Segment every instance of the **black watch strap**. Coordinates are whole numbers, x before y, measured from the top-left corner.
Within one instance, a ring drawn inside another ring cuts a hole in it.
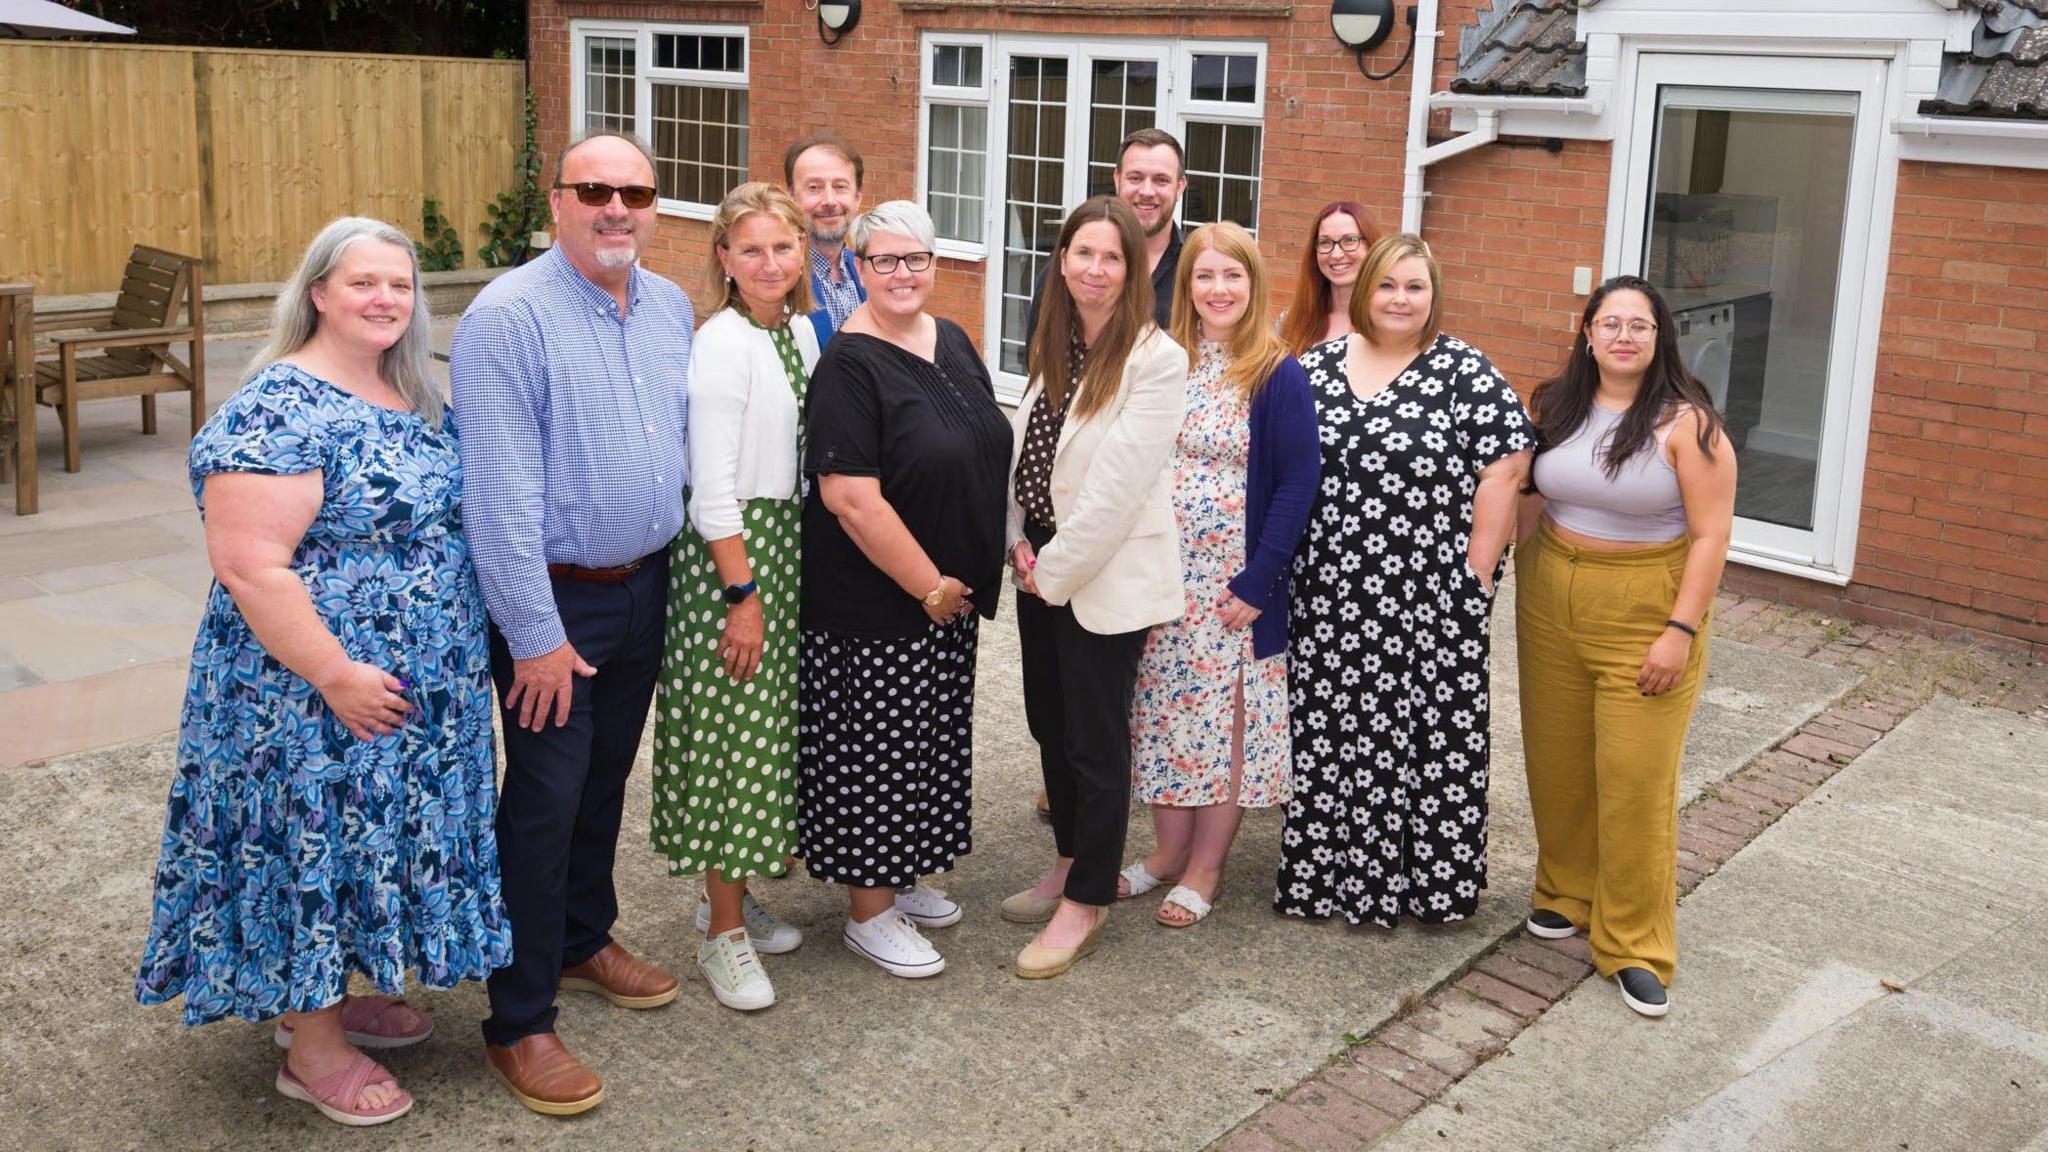
[[[723,591],[723,596],[728,605],[736,605],[743,602],[758,590],[758,581],[750,580],[742,584],[728,585]]]

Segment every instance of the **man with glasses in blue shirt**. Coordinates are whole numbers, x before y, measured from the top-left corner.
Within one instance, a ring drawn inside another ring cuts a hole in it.
[[[483,1024],[489,1068],[531,1110],[556,1116],[585,1112],[603,1100],[602,1083],[565,1048],[554,1032],[557,989],[592,991],[625,1008],[652,1008],[675,999],[676,979],[629,953],[609,935],[618,912],[612,870],[626,781],[639,745],[663,652],[669,544],[684,521],[686,383],[694,326],[692,306],[680,287],[637,266],[656,224],[654,163],[643,143],[618,133],[596,133],[563,149],[551,198],[557,243],[546,254],[490,283],[463,315],[453,346],[450,371],[464,475],[462,518],[491,618],[491,666],[501,701],[506,767],[496,822],[504,897],[514,934],[514,962],[489,978],[491,1015]]]

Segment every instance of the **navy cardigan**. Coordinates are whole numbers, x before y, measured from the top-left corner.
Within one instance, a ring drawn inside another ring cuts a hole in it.
[[[1255,396],[1249,415],[1250,444],[1247,473],[1246,568],[1228,583],[1233,596],[1261,611],[1252,626],[1255,658],[1268,658],[1287,648],[1292,559],[1306,527],[1317,492],[1321,450],[1315,401],[1305,370],[1292,356],[1285,358]]]

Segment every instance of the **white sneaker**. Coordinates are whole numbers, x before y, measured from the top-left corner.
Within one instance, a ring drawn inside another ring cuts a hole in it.
[[[707,940],[699,946],[697,964],[717,1000],[728,1007],[743,1011],[759,1010],[770,1006],[776,1001],[773,987],[744,928],[737,928]]]
[[[918,925],[925,928],[945,928],[957,923],[962,917],[962,908],[943,891],[917,882],[911,888],[897,888],[894,907]]]
[[[864,923],[848,920],[841,939],[849,949],[867,958],[889,973],[903,978],[922,978],[939,974],[945,967],[944,959],[931,944],[922,937],[917,928],[902,912],[892,907]]]
[[[743,917],[745,928],[755,950],[762,954],[784,954],[796,950],[802,942],[802,935],[799,929],[781,921],[762,907],[749,891],[743,898]],[[710,926],[710,905],[706,899],[699,902],[696,915],[696,927],[699,933],[708,933]]]

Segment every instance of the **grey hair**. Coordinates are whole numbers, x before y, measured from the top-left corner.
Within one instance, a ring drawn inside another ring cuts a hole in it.
[[[899,199],[887,201],[860,215],[849,228],[847,242],[856,255],[865,256],[870,242],[877,233],[893,233],[918,241],[928,252],[936,248],[935,228],[931,218],[925,209],[913,201]]]
[[[414,243],[403,232],[386,222],[364,217],[341,217],[329,223],[313,239],[294,274],[279,293],[273,312],[270,337],[251,359],[243,377],[244,383],[272,364],[295,353],[313,338],[320,317],[311,297],[311,289],[331,275],[347,250],[361,241],[379,241],[403,249],[412,260],[413,304],[409,325],[399,341],[380,355],[379,374],[412,410],[433,425],[440,425],[446,403],[445,393],[430,371],[431,322]]]

